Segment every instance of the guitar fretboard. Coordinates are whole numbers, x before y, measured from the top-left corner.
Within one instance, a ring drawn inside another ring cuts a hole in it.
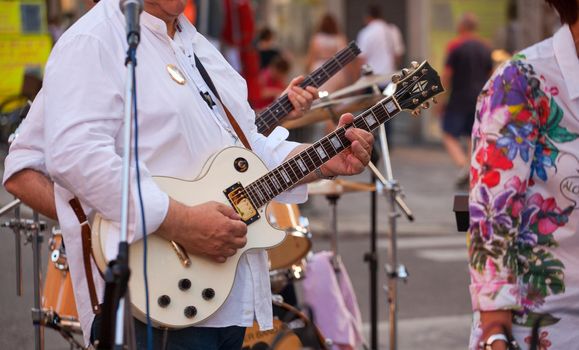
[[[391,118],[400,111],[400,107],[394,97],[387,97],[354,119],[353,123],[339,128],[277,167],[265,175],[245,187],[246,192],[256,208],[260,208],[281,193],[294,186],[305,177],[331,158],[350,146],[351,142],[344,136],[347,128],[354,127],[370,131],[375,130],[378,126]]]
[[[299,86],[303,88],[310,86],[319,87],[329,80],[335,74],[354,59],[361,51],[353,41],[348,46],[340,51],[304,79],[304,80]],[[258,132],[267,135],[279,124],[279,121],[294,109],[286,93],[270,105],[267,109],[260,113],[256,117],[256,124]]]

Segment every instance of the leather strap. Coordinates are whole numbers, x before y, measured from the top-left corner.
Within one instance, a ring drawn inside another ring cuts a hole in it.
[[[92,308],[94,314],[99,314],[101,310],[98,300],[91,267],[91,229],[87,219],[87,217],[79,201],[76,197],[68,201],[78,219],[81,227],[83,258],[84,267],[88,289],[91,302]]]
[[[204,80],[221,104],[227,116],[230,123],[240,140],[247,149],[251,150],[251,147],[244,133],[227,107],[223,102],[219,94],[208,73],[205,69],[201,62],[195,54],[194,57],[196,66]]]

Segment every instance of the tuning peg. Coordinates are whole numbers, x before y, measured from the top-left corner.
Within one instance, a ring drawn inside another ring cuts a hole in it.
[[[428,109],[430,107],[430,103],[429,102],[425,102],[422,104],[422,108],[424,109]]]
[[[403,76],[408,76],[410,74],[410,70],[408,68],[404,68],[403,70],[402,68],[402,72]]]
[[[431,88],[431,90],[435,92],[439,90],[439,86],[437,85],[433,85]]]
[[[391,79],[394,84],[397,84],[402,78],[403,77],[399,74],[394,74]]]
[[[420,110],[418,109],[416,109],[411,112],[412,116],[417,117],[420,115]]]
[[[436,103],[437,105],[438,101],[435,96],[434,98],[433,96],[432,101],[435,105]]]
[[[412,61],[410,64],[410,65],[413,69],[417,69],[419,67],[419,63],[416,61]]]

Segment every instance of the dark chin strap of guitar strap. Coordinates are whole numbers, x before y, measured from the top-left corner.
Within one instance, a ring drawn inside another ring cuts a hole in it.
[[[227,107],[223,102],[212,80],[199,59],[196,54],[195,56],[194,54],[195,64],[205,82],[209,87],[213,93],[217,98],[221,104],[227,116],[230,123],[240,140],[247,149],[251,150],[251,147],[244,133]]]

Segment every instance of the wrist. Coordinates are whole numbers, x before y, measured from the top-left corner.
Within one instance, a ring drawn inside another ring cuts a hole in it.
[[[337,176],[338,175],[333,174],[326,168],[325,168],[323,164],[322,166],[318,167],[314,172],[316,176],[320,179],[324,179],[331,180],[335,179]]]
[[[494,333],[487,337],[485,341],[481,341],[479,344],[479,350],[489,350],[502,349],[519,350],[520,348],[517,342],[513,339],[509,339],[505,334],[501,333]]]

